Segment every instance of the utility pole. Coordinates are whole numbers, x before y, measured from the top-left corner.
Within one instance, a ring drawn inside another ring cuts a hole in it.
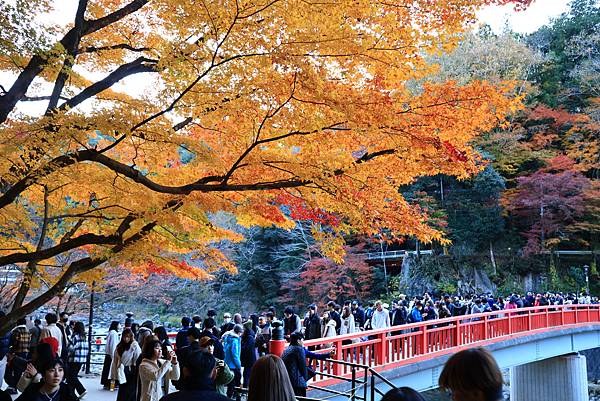
[[[93,326],[92,328],[93,321],[94,299],[95,281],[93,281],[91,286],[90,303],[89,317],[88,326],[88,354],[86,360],[86,374],[90,374],[91,370],[91,363],[92,341],[92,334]]]

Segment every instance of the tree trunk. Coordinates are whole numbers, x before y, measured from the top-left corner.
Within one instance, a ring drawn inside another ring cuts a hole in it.
[[[494,254],[492,241],[489,241],[489,246],[490,258],[493,269],[493,274],[496,275],[497,273],[497,265],[496,263]]]
[[[36,260],[31,260],[24,271],[22,280],[11,310],[14,311],[22,306],[31,286],[31,283],[36,273],[38,261]],[[48,225],[49,201],[48,203],[49,189],[44,185],[44,215],[41,228],[40,237],[36,247],[36,251],[40,251],[43,249]]]

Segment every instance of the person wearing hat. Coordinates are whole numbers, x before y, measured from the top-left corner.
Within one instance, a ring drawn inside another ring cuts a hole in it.
[[[217,393],[226,396],[227,392],[227,386],[234,378],[234,374],[231,370],[223,360],[215,357],[216,363],[216,376],[214,380]],[[214,356],[215,344],[221,344],[217,341],[213,340],[213,338],[205,336],[200,339],[199,343],[201,351],[209,353]]]
[[[211,338],[214,342],[214,350],[213,354],[215,358],[223,360],[224,358],[224,353],[223,346],[219,340],[219,338],[213,333],[216,328],[214,319],[210,318],[206,318],[203,323],[204,330],[200,333],[200,337],[207,337]]]
[[[234,380],[228,384],[227,396],[232,397],[234,392],[234,388],[241,385],[241,373],[242,368],[241,361],[241,335],[244,329],[242,325],[236,324],[232,330],[225,333],[222,338],[223,345],[225,356],[224,360],[234,374]]]
[[[182,360],[182,371],[181,390],[164,396],[160,401],[195,401],[199,400],[206,401],[231,401],[230,399],[215,391],[214,386],[214,381],[218,374],[218,368],[216,359],[208,352],[196,351],[190,354],[188,359],[184,362]]]

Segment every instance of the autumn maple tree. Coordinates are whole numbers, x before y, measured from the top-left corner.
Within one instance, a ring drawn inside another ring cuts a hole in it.
[[[425,56],[453,46],[480,6],[493,3],[526,6],[529,0],[419,0],[314,2],[291,0],[219,0],[215,1],[131,0],[78,0],[76,9],[66,10],[63,2],[33,0],[15,7],[3,2],[0,42],[0,127],[0,266],[15,264],[24,272],[11,312],[0,320],[0,331],[5,331],[18,317],[37,309],[62,291],[73,278],[106,264],[143,272],[147,269],[200,279],[219,269],[235,269],[211,243],[225,239],[238,240],[240,236],[211,222],[210,214],[221,210],[235,215],[239,224],[292,226],[276,199],[300,200],[305,209],[336,216],[338,233],[350,231],[377,233],[383,226],[392,233],[417,236],[424,241],[441,238],[441,232],[428,226],[397,190],[420,175],[446,174],[465,178],[479,169],[477,156],[469,144],[475,136],[498,125],[519,105],[510,84],[475,81],[462,85],[449,81],[411,85],[435,71]],[[62,3],[61,15],[72,11],[74,19],[66,28],[42,13]],[[44,281],[47,289],[29,296]]]

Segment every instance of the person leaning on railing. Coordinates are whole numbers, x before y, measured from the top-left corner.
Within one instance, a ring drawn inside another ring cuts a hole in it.
[[[282,354],[282,359],[286,367],[295,395],[305,397],[306,395],[307,381],[315,375],[314,370],[308,367],[306,363],[307,358],[311,359],[324,360],[335,355],[335,348],[328,353],[321,353],[323,354],[314,353],[304,348],[303,341],[304,337],[302,333],[295,333],[290,336],[290,344]]]

